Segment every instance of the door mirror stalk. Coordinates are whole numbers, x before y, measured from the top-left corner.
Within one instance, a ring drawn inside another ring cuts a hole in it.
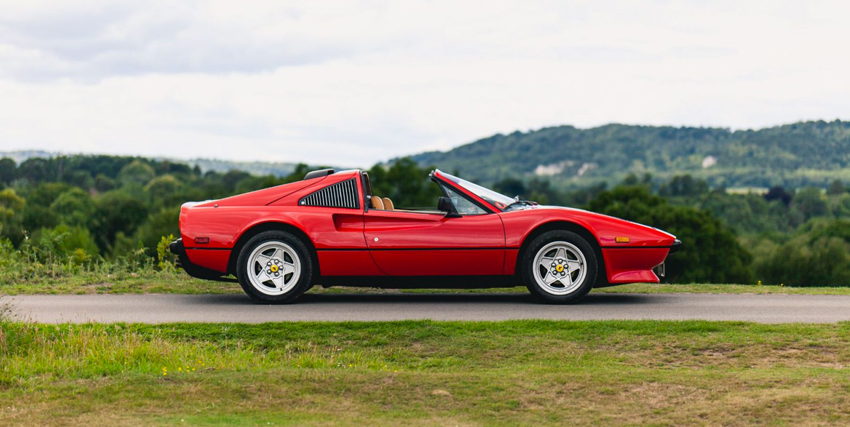
[[[462,217],[457,212],[453,203],[450,198],[446,197],[439,197],[438,202],[438,210],[446,213],[445,218],[453,218]]]

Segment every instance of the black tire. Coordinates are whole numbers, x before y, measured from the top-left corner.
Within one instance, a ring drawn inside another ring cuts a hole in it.
[[[580,235],[566,230],[554,230],[543,233],[531,242],[523,253],[519,261],[520,273],[522,281],[533,295],[543,302],[568,304],[576,302],[588,294],[595,284],[598,272],[598,263],[596,254],[590,243]],[[534,275],[534,268],[540,268],[533,265],[538,252],[546,246],[556,242],[566,242],[579,250],[585,259],[585,274],[582,282],[577,288],[564,295],[558,295],[549,292],[538,283]]]
[[[308,247],[297,237],[288,232],[273,230],[260,233],[253,237],[242,247],[237,260],[237,278],[244,291],[256,302],[269,303],[290,303],[294,301],[311,287],[314,269]],[[300,275],[293,287],[285,293],[278,295],[268,295],[255,288],[248,276],[249,258],[255,249],[269,242],[281,242],[293,249],[300,263]]]

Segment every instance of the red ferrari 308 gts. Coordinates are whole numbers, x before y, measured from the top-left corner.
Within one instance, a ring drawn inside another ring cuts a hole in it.
[[[429,175],[444,195],[436,201],[436,209],[396,208],[390,199],[374,194],[367,172],[358,170],[336,172],[330,169],[310,172],[300,181],[213,201],[184,203],[179,220],[181,237],[169,247],[190,276],[221,281],[225,275],[234,274],[247,295],[261,302],[291,302],[316,284],[324,286],[359,286],[393,288],[507,287],[522,284],[544,301],[563,303],[576,302],[593,288],[635,282],[659,282],[653,268],[663,271],[663,260],[682,244],[673,235],[654,228],[584,210],[546,206],[506,196],[438,170]]]

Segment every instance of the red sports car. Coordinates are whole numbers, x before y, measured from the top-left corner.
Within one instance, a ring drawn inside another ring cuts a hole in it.
[[[181,237],[169,247],[189,275],[223,281],[225,275],[234,274],[245,292],[256,300],[266,302],[291,302],[316,284],[324,286],[360,286],[393,288],[506,287],[524,284],[533,294],[548,302],[576,302],[595,287],[637,282],[659,282],[653,268],[663,269],[664,259],[682,244],[672,235],[658,229],[578,209],[544,206],[517,198],[511,198],[438,170],[429,174],[444,196],[436,200],[436,210],[396,208],[390,199],[374,194],[367,172],[356,170],[339,171],[329,169],[309,172],[303,180],[218,200],[183,204],[180,216]]]

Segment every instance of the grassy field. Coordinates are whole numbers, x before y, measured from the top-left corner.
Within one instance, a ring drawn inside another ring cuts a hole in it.
[[[43,325],[0,322],[0,425],[323,425],[458,425],[462,426],[565,425],[759,425],[800,426],[850,423],[850,325],[766,325],[714,322],[603,321],[597,322],[514,321],[489,323],[410,321],[381,323],[288,323],[257,325]]]
[[[86,274],[68,277],[61,277],[22,283],[6,284],[0,283],[0,294],[18,295],[23,294],[81,294],[104,293],[118,294],[133,293],[178,293],[183,294],[220,293],[242,293],[239,283],[209,281],[194,279],[183,273],[152,272],[144,275],[128,274],[113,277],[91,274]],[[732,293],[850,295],[850,287],[802,287],[712,284],[632,284],[593,290],[593,292],[632,293]],[[528,293],[524,287],[468,290],[437,289],[419,290],[383,290],[371,288],[333,288],[325,289],[319,286],[312,288],[311,293],[358,293],[367,292],[384,293],[389,292],[424,293]]]

